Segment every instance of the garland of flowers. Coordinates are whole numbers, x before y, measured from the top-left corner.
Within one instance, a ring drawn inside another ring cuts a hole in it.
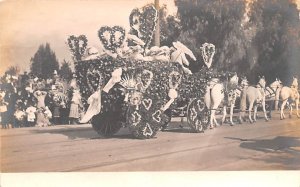
[[[74,61],[78,61],[82,60],[82,58],[86,51],[88,41],[86,36],[85,35],[81,35],[77,37],[73,35],[72,35],[68,37],[67,42],[68,45],[71,52],[73,56]]]
[[[123,27],[119,26],[110,27],[108,26],[104,26],[100,28],[98,32],[98,36],[100,40],[100,41],[105,49],[113,53],[116,53],[118,48],[119,48],[123,45],[125,38],[125,30]]]

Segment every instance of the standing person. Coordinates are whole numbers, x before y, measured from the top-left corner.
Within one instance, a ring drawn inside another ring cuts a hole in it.
[[[56,94],[54,94],[53,97],[53,113],[52,111],[53,117],[53,122],[55,125],[59,124],[60,112],[61,101],[60,97]]]
[[[45,107],[39,107],[41,108],[37,108],[36,117],[36,122],[35,126],[40,127],[41,127],[45,126],[44,121],[45,121],[44,108]]]
[[[14,117],[15,109],[17,98],[17,91],[15,86],[15,82],[16,78],[11,78],[11,79],[7,84],[5,90],[6,88],[6,92],[4,100],[8,103],[7,108],[6,118],[5,122],[7,127],[9,127],[10,124],[12,128],[15,126],[15,122]]]
[[[44,108],[45,106],[45,98],[47,94],[47,92],[38,90],[34,92],[34,95],[37,100],[37,108]]]
[[[29,103],[29,107],[26,109],[27,119],[27,125],[25,126],[30,127],[31,127],[35,125],[36,116],[35,114],[37,110],[32,103]]]
[[[75,124],[76,120],[77,122],[79,118],[79,108],[81,105],[81,96],[78,89],[74,89],[73,92],[71,102],[69,117],[70,121],[71,124]]]
[[[0,121],[3,129],[7,128],[7,107],[8,103],[6,101],[5,103],[4,97],[5,99],[5,94],[6,94],[4,90],[1,90],[0,93]]]
[[[44,120],[44,125],[48,126],[51,125],[50,121],[48,121],[52,118],[52,114],[49,108],[47,107],[49,106],[46,106],[44,112],[45,117]]]
[[[24,119],[26,114],[25,113],[22,109],[21,106],[17,106],[17,108],[14,114],[15,120],[15,128],[18,128],[23,127],[24,123]]]

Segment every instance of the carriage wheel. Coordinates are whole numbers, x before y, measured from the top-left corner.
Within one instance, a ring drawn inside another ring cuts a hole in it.
[[[188,124],[192,129],[195,132],[203,132],[207,129],[209,120],[209,111],[206,106],[203,100],[204,99],[193,99],[189,104],[187,110],[187,120]]]
[[[143,139],[149,139],[155,137],[155,136],[162,125],[166,123],[167,119],[166,115],[159,109],[160,108],[156,109],[153,107],[146,107],[142,104],[137,107],[138,106],[129,106],[126,116],[126,123],[133,136],[136,138]]]
[[[91,123],[93,127],[94,130],[100,135],[105,137],[109,137],[118,132],[122,126],[122,121],[120,117],[120,114],[116,112],[104,112],[93,117]]]

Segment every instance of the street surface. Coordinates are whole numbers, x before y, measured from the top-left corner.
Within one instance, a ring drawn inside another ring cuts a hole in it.
[[[1,129],[1,172],[41,172],[102,171],[205,171],[216,170],[220,171],[229,170],[300,170],[300,120],[295,116],[291,119],[279,120],[279,114],[275,113],[269,123],[260,118],[255,124],[245,123],[241,125],[230,126],[226,124],[215,129],[209,129],[202,133],[190,133],[186,121],[181,129],[179,120],[171,122],[167,132],[158,132],[155,139],[141,140],[132,138],[127,129],[121,129],[119,133],[110,138],[100,138],[89,124],[81,125],[63,125],[40,128]]]

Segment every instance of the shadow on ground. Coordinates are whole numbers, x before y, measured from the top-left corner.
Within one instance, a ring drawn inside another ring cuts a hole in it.
[[[75,139],[111,139],[115,138],[120,139],[132,139],[132,135],[127,132],[129,130],[125,129],[120,129],[120,131],[114,135],[107,137],[100,136],[96,131],[94,131],[92,127],[62,127],[58,129],[37,129],[31,130],[32,133],[39,134],[43,134],[47,133],[52,134],[57,134],[67,136],[69,140],[70,139],[74,140]]]
[[[259,161],[263,161],[267,163],[280,164],[284,165],[291,169],[299,169],[300,167],[300,137],[299,137],[278,136],[276,137],[272,139],[247,139],[230,137],[226,137],[224,138],[231,139],[241,141],[240,146],[241,148],[253,150],[258,151],[264,153],[266,153],[266,156],[261,157],[257,157],[251,158],[251,159]]]

